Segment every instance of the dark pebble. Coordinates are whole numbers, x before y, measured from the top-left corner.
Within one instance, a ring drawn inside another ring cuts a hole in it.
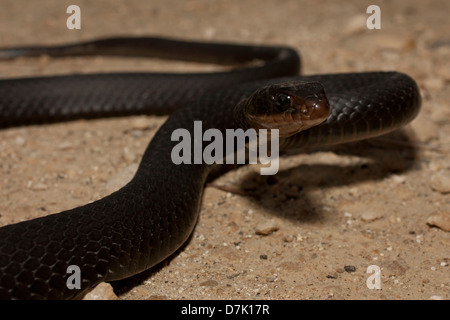
[[[349,273],[354,272],[356,271],[356,267],[355,266],[347,265],[349,266],[344,266],[344,270]]]

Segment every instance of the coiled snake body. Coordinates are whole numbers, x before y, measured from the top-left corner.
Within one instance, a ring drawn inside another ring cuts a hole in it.
[[[146,113],[160,114],[174,111],[149,144],[134,179],[120,190],[96,202],[56,214],[0,228],[0,299],[68,299],[77,296],[100,282],[125,278],[147,269],[168,257],[187,240],[196,223],[205,181],[212,165],[204,164],[173,164],[170,153],[177,142],[170,141],[173,130],[184,128],[192,133],[194,120],[201,120],[203,129],[215,128],[222,131],[252,124],[263,112],[255,109],[261,104],[261,87],[268,88],[263,94],[270,97],[281,97],[278,101],[266,102],[285,111],[289,107],[291,119],[296,117],[295,102],[304,107],[311,98],[295,91],[305,82],[320,83],[323,88],[311,96],[318,97],[325,91],[331,114],[321,120],[280,138],[280,150],[328,145],[369,138],[400,128],[416,116],[420,107],[420,96],[416,83],[407,75],[395,72],[380,72],[299,76],[300,59],[295,51],[286,47],[279,47],[187,42],[154,38],[114,38],[79,44],[47,48],[41,47],[14,48],[0,50],[0,59],[47,54],[52,56],[97,55],[159,56],[171,59],[183,59],[225,63],[240,63],[258,60],[264,63],[249,65],[227,72],[192,74],[115,73],[0,80],[0,127],[88,118]],[[69,289],[66,284],[71,264],[81,268],[81,289]],[[286,115],[263,114],[262,118],[278,123]],[[247,108],[257,112],[252,121],[246,119]],[[236,111],[237,106],[248,106]],[[288,98],[290,104],[284,107]]]

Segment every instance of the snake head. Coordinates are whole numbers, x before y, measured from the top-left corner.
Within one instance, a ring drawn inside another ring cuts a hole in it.
[[[261,129],[279,129],[279,137],[287,137],[314,126],[318,125],[327,119],[330,113],[330,106],[325,94],[323,85],[318,82],[295,81],[271,85],[260,89],[255,92],[246,100],[241,103],[241,118],[241,122],[246,128]]]

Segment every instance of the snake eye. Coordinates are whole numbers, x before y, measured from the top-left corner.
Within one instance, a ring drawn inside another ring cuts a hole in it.
[[[280,93],[276,95],[276,103],[279,109],[283,111],[287,110],[291,105],[291,97],[288,95]]]

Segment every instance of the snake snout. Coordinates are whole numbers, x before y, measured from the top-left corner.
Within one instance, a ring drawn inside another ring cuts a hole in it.
[[[267,129],[279,129],[279,137],[287,137],[317,125],[321,123],[327,119],[330,113],[330,105],[324,91],[322,84],[315,82],[296,81],[294,82],[282,83],[270,86],[258,91],[250,97],[246,104],[246,109],[245,116],[248,127],[258,129],[262,128]]]
[[[330,114],[330,105],[327,98],[324,94],[320,96],[316,95],[311,98],[307,98],[303,103],[300,110],[304,118],[311,122],[312,126],[320,123],[327,119]]]

